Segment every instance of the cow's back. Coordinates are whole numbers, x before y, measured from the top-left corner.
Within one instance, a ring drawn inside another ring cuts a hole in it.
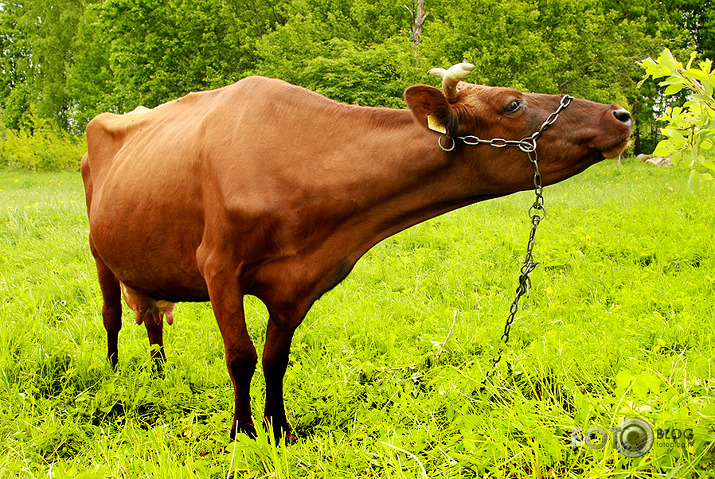
[[[292,162],[289,157],[306,158],[299,150],[302,144],[315,151],[315,144],[306,138],[310,131],[317,138],[327,133],[327,125],[335,126],[335,121],[324,113],[326,109],[347,107],[310,91],[273,79],[250,77],[220,89],[190,94],[152,109],[140,107],[125,115],[105,113],[98,116],[87,125],[88,154],[83,161],[86,179],[91,179],[95,191],[104,189],[106,177],[111,182],[129,189],[130,182],[136,188],[163,187],[168,183],[184,187],[189,183],[202,181],[197,174],[209,172],[200,168],[211,168],[213,173],[223,177],[239,168],[246,173],[266,174],[268,169],[276,172]],[[284,140],[277,144],[276,138]]]

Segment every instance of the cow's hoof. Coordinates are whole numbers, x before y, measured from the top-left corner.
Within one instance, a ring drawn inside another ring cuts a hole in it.
[[[272,439],[275,440],[272,442],[276,445],[280,445],[283,442],[287,447],[296,443],[298,439],[292,432],[281,429],[279,434],[274,434]],[[271,442],[270,432],[267,439]]]
[[[289,432],[285,435],[285,442],[286,446],[289,446],[294,444],[297,442],[297,438],[293,433]]]
[[[231,441],[235,441],[239,433],[243,433],[251,439],[257,439],[257,434],[255,429],[252,425],[249,427],[240,428],[237,430],[233,428],[230,432],[230,437]]]

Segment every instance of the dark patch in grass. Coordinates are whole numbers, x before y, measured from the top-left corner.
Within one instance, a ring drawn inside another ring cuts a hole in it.
[[[635,262],[635,263],[641,267],[647,267],[651,265],[656,259],[656,257],[654,253],[649,253],[651,254],[644,255],[639,257]]]
[[[38,364],[37,385],[38,392],[41,396],[47,398],[55,397],[63,392],[68,386],[69,378],[73,363],[72,357],[66,354],[60,353],[41,359]]]
[[[544,376],[529,376],[528,373],[523,372],[514,375],[508,379],[509,383],[519,389],[525,398],[552,403],[560,405],[562,409],[570,415],[575,414],[576,408],[569,398],[571,395],[564,391],[563,387],[559,378],[551,374]]]
[[[117,400],[109,409],[99,409],[94,412],[91,421],[94,426],[99,426],[105,424],[115,424],[118,422],[123,423],[125,415],[125,408],[124,404],[121,400]]]
[[[675,274],[686,273],[692,268],[700,268],[703,263],[703,257],[696,253],[690,257],[680,258],[675,258],[670,261],[664,266],[663,271],[664,273]]]
[[[663,346],[658,349],[658,354],[670,356],[679,355],[688,350],[691,349],[689,345],[676,342],[671,345],[667,346]]]
[[[79,452],[83,449],[87,438],[82,435],[76,430],[66,430],[69,428],[63,428],[45,436],[43,441],[37,446],[37,452],[47,461],[51,462],[60,459],[72,459],[76,457]]]
[[[138,405],[135,412],[138,419],[140,427],[145,430],[149,430],[158,422],[160,418],[164,417],[166,412],[165,408],[152,402],[149,402]]]
[[[567,273],[573,270],[573,266],[569,263],[564,263],[560,264],[544,264],[543,268],[547,271],[563,271],[563,273]]]

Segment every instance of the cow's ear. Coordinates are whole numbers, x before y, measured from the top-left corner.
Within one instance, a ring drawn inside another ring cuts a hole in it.
[[[407,88],[404,94],[404,97],[407,104],[418,123],[426,128],[439,133],[454,135],[459,128],[458,123],[457,116],[442,92],[436,88],[426,85],[417,85]]]

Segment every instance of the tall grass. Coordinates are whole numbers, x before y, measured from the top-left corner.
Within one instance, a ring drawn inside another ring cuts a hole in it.
[[[514,291],[528,233],[529,192],[482,203],[447,214],[386,240],[366,255],[345,282],[319,300],[295,336],[286,382],[287,412],[300,440],[289,448],[271,445],[263,433],[256,441],[241,436],[235,444],[228,439],[233,393],[225,367],[222,344],[209,304],[179,304],[174,325],[164,329],[168,361],[163,377],[152,373],[145,333],[126,312],[120,339],[121,366],[114,372],[105,363],[105,336],[100,315],[101,299],[89,250],[81,181],[77,174],[3,173],[0,177],[0,438],[0,477],[399,477],[713,477],[715,464],[715,319],[715,217],[712,184],[693,195],[686,189],[686,175],[637,163],[603,163],[572,179],[545,189],[547,216],[540,227],[535,254],[541,263],[532,276],[532,289],[519,312],[496,379],[482,391],[481,382],[495,352]],[[617,452],[610,438],[604,448],[572,447],[572,428],[613,427],[628,415],[645,419],[657,430],[693,430],[693,439],[656,439],[653,450],[633,460]],[[259,351],[262,346],[267,313],[255,298],[247,298],[248,327]],[[264,387],[259,369],[252,385],[254,416],[260,419]]]

